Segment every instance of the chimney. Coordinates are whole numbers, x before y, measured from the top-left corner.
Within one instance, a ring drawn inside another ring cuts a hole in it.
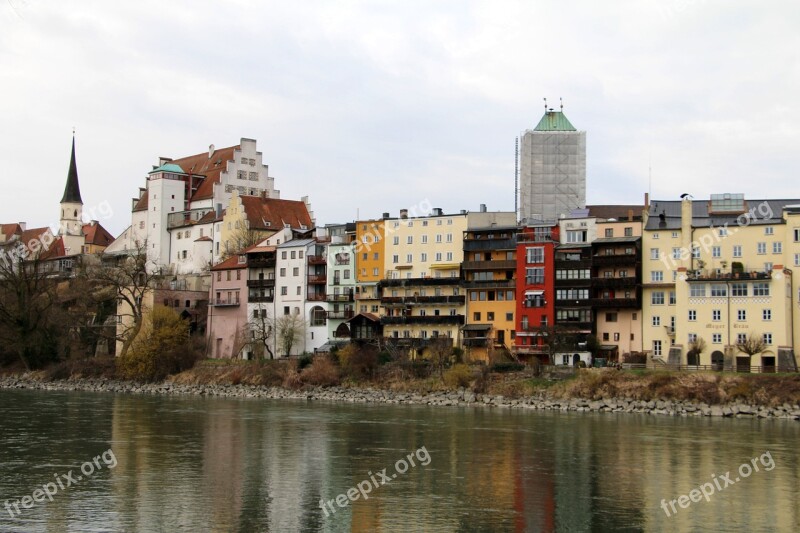
[[[649,194],[647,191],[644,195],[644,206],[646,209],[649,208],[650,205],[649,200]]]
[[[443,215],[443,211],[442,208],[433,208],[433,215],[436,216],[441,216]]]
[[[210,144],[209,147],[209,156],[208,154],[209,159],[212,157],[215,151],[215,147],[214,144]]]
[[[266,190],[262,190],[260,195],[263,202],[264,201],[267,199],[267,194]]]
[[[628,221],[633,221],[634,212],[633,209],[629,209],[628,212]]]
[[[401,219],[407,219],[408,217],[408,210],[406,209],[401,209],[399,213]]]
[[[467,210],[465,209],[461,209],[460,212],[460,214],[464,215],[467,214]]]
[[[390,213],[389,212],[385,212],[382,214],[382,218],[384,219],[388,219],[390,217]]]
[[[484,213],[487,212],[487,208],[486,204],[480,204],[480,212]]]
[[[18,222],[18,224],[20,227],[22,231],[26,231],[27,224],[25,223],[27,222]]]

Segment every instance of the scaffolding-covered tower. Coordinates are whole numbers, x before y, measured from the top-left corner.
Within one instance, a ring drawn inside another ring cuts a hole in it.
[[[586,199],[586,131],[577,131],[561,111],[545,108],[545,113],[535,129],[525,131],[521,138],[519,169],[519,188],[520,218],[524,220],[555,220],[561,215],[568,215],[572,210],[585,207]]]

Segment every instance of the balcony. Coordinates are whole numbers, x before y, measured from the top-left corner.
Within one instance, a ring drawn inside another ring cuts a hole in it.
[[[240,300],[215,299],[211,299],[210,305],[217,307],[236,307],[240,306]]]
[[[601,254],[593,256],[592,261],[595,266],[634,266],[640,261],[636,253],[631,254]]]
[[[357,300],[376,300],[380,298],[375,294],[369,293],[368,293],[355,293],[354,295],[354,299]]]
[[[515,260],[492,260],[488,261],[466,261],[462,263],[462,270],[512,270],[516,269],[517,264]]]
[[[550,243],[555,242],[550,231],[539,233],[517,233],[516,238],[517,243]]]
[[[702,270],[687,271],[687,281],[740,281],[750,281],[759,280],[766,281],[772,279],[772,271],[754,271],[718,272],[714,269],[706,269]]]
[[[408,305],[439,304],[464,305],[466,300],[465,295],[440,295],[438,296],[410,296],[398,297],[394,296],[384,297],[381,298],[381,304],[386,305],[400,305],[404,306]]]
[[[318,301],[322,302],[326,301],[326,294],[324,293],[311,293],[313,294],[308,294],[306,299],[309,301]]]
[[[254,294],[256,295],[248,295],[248,303],[272,303],[274,300],[274,294],[264,295],[260,295]]]
[[[513,279],[509,280],[477,280],[467,281],[463,283],[463,287],[471,289],[480,289],[503,288],[507,288],[514,289],[516,286],[516,280]]]
[[[585,278],[581,279],[555,279],[555,287],[590,287],[592,284],[592,280],[589,278]]]
[[[429,346],[438,339],[448,337],[421,338],[402,337],[388,337],[386,342],[400,348],[413,348],[417,349],[424,348]]]
[[[472,251],[511,250],[516,249],[517,240],[512,238],[500,239],[490,239],[465,239],[463,245],[463,250],[468,252]]]
[[[635,288],[637,284],[637,281],[635,277],[594,277],[590,279],[592,287],[604,289],[606,288],[613,289]]]
[[[673,337],[675,336],[675,327],[671,326],[664,326],[664,327],[666,330],[668,336]]]
[[[565,320],[557,320],[556,325],[563,328],[568,331],[589,332],[592,328],[592,322],[584,322]]]
[[[462,343],[464,347],[487,347],[489,343],[489,339],[485,337],[467,337],[462,339]]]
[[[423,316],[416,315],[412,316],[391,316],[381,317],[381,325],[402,325],[427,324],[463,325],[465,321],[464,315],[425,315]]]
[[[255,269],[256,268],[275,268],[276,264],[276,260],[274,256],[270,257],[264,257],[260,254],[248,254],[248,267]]]
[[[318,274],[320,275],[309,275],[308,278],[308,283],[311,284],[326,284],[327,282],[327,275],[323,274]]]
[[[592,263],[591,259],[585,258],[583,259],[577,260],[555,259],[554,265],[556,269],[587,269],[591,267]]]
[[[592,298],[590,301],[591,306],[595,308],[630,308],[637,309],[641,307],[640,299],[632,298]]]
[[[555,304],[558,307],[564,308],[571,307],[587,307],[591,305],[591,299],[587,298],[569,298],[565,299],[556,299]]]
[[[412,278],[390,279],[384,279],[379,282],[379,286],[384,287],[403,287],[426,286],[449,286],[458,285],[461,283],[461,279],[457,277],[437,278],[425,277],[427,278]]]
[[[327,294],[327,302],[351,302],[355,299],[353,298],[354,294],[352,293],[346,293],[342,294]]]
[[[247,280],[247,288],[273,288],[275,285],[275,279],[255,279],[253,280]]]
[[[323,255],[308,255],[307,258],[307,263],[310,265],[325,265],[327,261],[326,262],[326,257]]]
[[[347,320],[352,318],[355,314],[355,310],[344,310],[340,311],[327,311],[327,319],[343,319]]]

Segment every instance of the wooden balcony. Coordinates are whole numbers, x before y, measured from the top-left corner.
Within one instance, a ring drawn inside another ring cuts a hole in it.
[[[402,325],[425,324],[436,325],[434,324],[449,325],[463,325],[465,321],[464,315],[427,315],[423,316],[416,315],[412,316],[389,316],[381,317],[381,325]]]

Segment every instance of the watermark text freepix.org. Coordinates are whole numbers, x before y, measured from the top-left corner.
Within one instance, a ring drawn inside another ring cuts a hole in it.
[[[376,473],[369,471],[367,475],[368,477],[343,493],[330,500],[320,500],[319,506],[327,518],[329,515],[329,508],[331,513],[336,513],[335,505],[341,508],[346,507],[351,501],[355,501],[361,498],[365,500],[369,499],[369,495],[373,490],[389,483],[399,475],[403,475],[412,467],[418,466],[414,459],[422,466],[426,466],[431,462],[431,458],[425,446],[424,446],[410,453],[404,458],[399,459],[394,466],[395,472],[391,474],[387,474],[387,467]]]
[[[770,471],[775,468],[775,463],[769,451],[767,451],[759,457],[753,458],[748,462],[742,463],[737,470],[739,475],[732,479],[730,471],[720,475],[712,474],[712,480],[702,484],[695,488],[689,491],[688,495],[681,495],[677,498],[669,501],[661,499],[661,507],[668,518],[679,512],[675,505],[683,509],[687,509],[692,503],[699,503],[704,497],[707,503],[715,492],[720,492],[729,486],[734,484],[747,478],[755,472],[759,472],[759,462],[766,472]]]
[[[80,472],[84,475],[79,475],[70,470],[65,474],[53,474],[55,480],[43,484],[41,489],[35,489],[30,496],[25,496],[17,500],[5,500],[5,508],[12,518],[20,515],[23,509],[31,509],[37,503],[42,503],[47,499],[52,502],[54,497],[59,491],[78,484],[83,479],[102,469],[104,465],[112,470],[117,464],[117,460],[112,450],[110,449],[105,452],[84,463],[80,467]]]

